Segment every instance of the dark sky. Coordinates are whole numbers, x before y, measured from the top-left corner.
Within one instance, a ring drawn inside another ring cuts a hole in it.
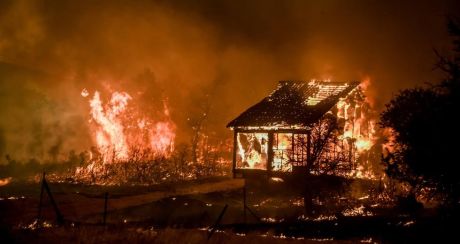
[[[272,0],[250,1],[223,0],[169,1],[21,1],[5,0],[0,2],[0,104],[2,108],[0,126],[0,153],[22,155],[45,154],[49,147],[61,142],[63,150],[75,149],[81,150],[91,144],[85,124],[88,114],[87,100],[81,98],[80,91],[85,87],[91,92],[98,90],[107,95],[114,90],[124,90],[134,94],[139,91],[145,91],[153,96],[138,102],[144,104],[157,104],[161,96],[168,98],[173,118],[178,127],[179,141],[189,141],[187,118],[195,116],[207,94],[211,102],[211,107],[208,128],[219,136],[229,136],[225,126],[227,122],[275,88],[278,80],[308,80],[312,79],[355,80],[371,79],[368,93],[379,110],[399,89],[439,80],[442,74],[432,69],[436,60],[433,47],[446,54],[451,46],[446,27],[446,16],[456,16],[460,6],[460,1],[349,1],[333,0],[311,1],[302,0],[276,1]]]

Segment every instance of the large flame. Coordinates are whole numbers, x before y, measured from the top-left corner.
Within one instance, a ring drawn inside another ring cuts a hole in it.
[[[361,97],[360,93],[355,93],[351,92],[348,98],[341,99],[337,105],[337,117],[345,120],[345,123],[343,133],[340,137],[349,143],[346,143],[351,147],[353,159],[352,160],[358,163],[355,169],[351,172],[351,176],[358,178],[365,178],[374,179],[375,177],[374,173],[367,166],[373,163],[365,156],[375,144],[378,138],[376,128],[376,119],[373,115],[373,100],[368,96]],[[363,94],[367,93],[368,88],[370,84],[370,79],[366,78],[360,85],[358,88]]]
[[[93,137],[98,149],[103,154],[104,163],[120,161],[129,161],[130,154],[133,150],[149,152],[157,156],[169,156],[174,148],[175,130],[175,126],[170,117],[169,110],[165,101],[161,118],[157,119],[147,117],[132,103],[133,99],[127,92],[113,92],[109,101],[105,105],[101,99],[100,92],[96,91],[89,101],[92,120],[94,127]],[[81,94],[84,98],[89,95],[88,91],[84,89]]]

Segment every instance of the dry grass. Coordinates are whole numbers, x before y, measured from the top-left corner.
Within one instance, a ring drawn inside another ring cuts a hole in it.
[[[63,227],[44,229],[37,231],[21,231],[13,232],[10,237],[18,243],[114,243],[202,243],[263,243],[318,243],[315,239],[310,240],[290,238],[275,236],[269,233],[263,235],[257,234],[250,234],[246,235],[224,232],[216,232],[208,241],[208,231],[196,229],[178,229],[168,228],[164,229],[144,228],[137,228],[133,227],[129,228],[121,227],[108,228],[99,226],[85,226],[81,227]],[[330,240],[328,243],[339,243],[339,241],[334,241]],[[342,243],[353,243],[349,241],[340,241]]]

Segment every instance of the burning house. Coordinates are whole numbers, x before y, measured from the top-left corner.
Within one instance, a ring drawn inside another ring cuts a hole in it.
[[[260,174],[272,176],[282,176],[304,174],[328,174],[356,172],[357,162],[362,158],[361,153],[368,150],[373,145],[374,122],[366,118],[369,106],[365,99],[358,82],[347,82],[313,81],[308,82],[294,81],[280,81],[276,90],[256,104],[249,108],[226,126],[234,131],[233,160],[233,172],[235,177],[243,177]]]

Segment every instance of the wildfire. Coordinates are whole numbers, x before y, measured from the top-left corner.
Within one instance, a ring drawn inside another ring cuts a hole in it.
[[[129,160],[130,154],[133,150],[147,151],[157,156],[163,156],[168,157],[174,148],[175,130],[175,125],[170,118],[169,110],[165,101],[164,108],[160,119],[155,120],[146,116],[135,106],[133,97],[125,92],[113,92],[109,101],[104,104],[101,98],[100,92],[96,91],[89,101],[91,119],[94,129],[93,137],[98,149],[102,154],[105,163]],[[84,97],[91,95],[85,88],[80,94]]]

